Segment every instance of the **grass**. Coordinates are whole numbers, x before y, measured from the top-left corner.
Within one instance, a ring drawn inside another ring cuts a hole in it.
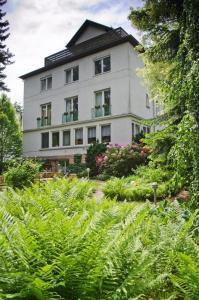
[[[61,179],[41,185],[37,184],[22,191],[14,191],[10,189],[0,194],[0,299],[51,300],[55,299],[86,300],[94,300],[153,299],[157,300],[176,299],[194,300],[199,298],[199,282],[198,259],[199,255],[197,229],[197,215],[178,205],[164,202],[155,207],[149,203],[126,203],[108,199],[104,199],[98,203],[92,198],[94,187],[92,182],[75,180],[69,181]]]

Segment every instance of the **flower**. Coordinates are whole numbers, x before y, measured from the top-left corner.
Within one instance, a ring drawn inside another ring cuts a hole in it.
[[[138,148],[137,147],[137,145],[136,144],[132,144],[131,148],[134,149]]]

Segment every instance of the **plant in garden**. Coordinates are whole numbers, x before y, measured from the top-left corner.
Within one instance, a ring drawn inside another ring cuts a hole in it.
[[[13,105],[10,100],[6,95],[2,94],[0,97],[0,175],[4,170],[5,172],[5,167],[7,163],[7,161],[15,158],[20,157],[22,149],[22,136],[19,122],[16,115],[16,111]]]
[[[199,4],[198,0],[165,1],[163,0],[158,1],[154,0],[150,1],[144,0],[142,8],[137,9],[131,8],[130,19],[135,27],[144,33],[144,46],[145,50],[142,55],[145,66],[142,73],[149,90],[152,98],[163,106],[164,113],[156,119],[159,125],[161,120],[165,128],[162,132],[157,132],[147,138],[155,141],[154,145],[156,150],[160,149],[160,160],[165,164],[170,165],[175,173],[173,180],[178,184],[178,181],[184,179],[185,184],[189,184],[193,197],[198,200],[199,194],[199,114],[198,110],[199,104],[199,46],[198,42],[199,38]],[[156,151],[156,160],[158,155]],[[171,160],[167,160],[168,156]]]
[[[199,298],[198,254],[198,218],[196,212],[192,213],[187,207],[182,207],[177,203],[170,203],[164,202],[154,207],[149,204],[119,203],[104,199],[98,203],[90,197],[93,191],[93,186],[91,182],[74,180],[70,181],[61,179],[41,185],[37,184],[30,188],[16,192],[11,189],[2,193],[0,199],[0,238],[1,244],[0,267],[0,299],[20,299],[51,300],[55,299],[88,300],[107,299],[114,300],[137,299],[176,299],[195,300]]]
[[[5,183],[9,186],[16,188],[23,188],[26,186],[30,186],[34,181],[39,172],[40,168],[40,164],[38,162],[28,159],[20,161],[16,161],[11,168],[10,167],[6,173],[4,173]]]
[[[97,141],[96,143],[91,144],[87,150],[86,161],[86,165],[90,170],[90,175],[92,176],[96,176],[99,172],[98,166],[96,164],[96,157],[101,155],[105,153],[106,149],[106,145]]]
[[[139,165],[144,164],[147,162],[147,157],[149,153],[148,149],[141,144],[135,144],[135,143],[131,145],[121,145],[117,144],[113,145],[107,145],[107,148],[105,154],[100,155],[96,157],[96,164],[99,169],[100,172],[106,171],[107,174],[113,176],[120,177],[129,175],[132,171],[136,169]]]

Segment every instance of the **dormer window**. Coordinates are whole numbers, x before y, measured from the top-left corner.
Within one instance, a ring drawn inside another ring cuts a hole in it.
[[[79,66],[75,66],[75,67],[65,70],[65,80],[66,84],[68,84],[79,80]]]
[[[96,75],[108,72],[111,70],[111,63],[110,56],[106,56],[106,57],[95,60],[95,75]]]
[[[52,76],[47,76],[49,77],[41,78],[41,91],[45,91],[51,89],[52,87]]]

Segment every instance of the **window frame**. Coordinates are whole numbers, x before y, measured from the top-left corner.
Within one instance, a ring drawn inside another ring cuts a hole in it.
[[[46,119],[47,120],[46,124],[42,125],[43,126],[49,126],[51,125],[52,109],[52,103],[50,102],[46,103],[40,105],[41,115],[41,122]],[[50,105],[50,118],[48,115],[48,108]],[[45,111],[44,117],[42,112],[44,111]],[[44,107],[44,110],[43,109]]]
[[[94,104],[95,118],[102,117],[110,116],[111,114],[111,88],[106,88],[106,89],[95,91],[94,92]],[[109,111],[110,113],[105,114],[105,109],[106,105],[105,100],[105,92],[106,92],[109,91],[109,103],[108,108],[109,106]],[[101,100],[101,104],[102,105],[97,105],[96,100],[96,95],[99,93],[101,93],[101,97],[102,101]],[[98,106],[99,106],[100,111],[101,109],[101,114],[103,115],[99,116],[96,116],[96,110]]]
[[[89,145],[96,142],[97,140],[97,131],[96,126],[91,126],[87,127],[87,144]],[[89,139],[94,139],[93,137],[91,138],[89,138],[89,129],[92,129],[95,128],[95,139],[94,141],[89,141]]]
[[[41,149],[49,149],[49,132],[42,132],[41,135]],[[48,136],[48,144],[47,142],[48,146],[47,147],[43,147],[44,142],[43,144],[43,138],[44,134],[47,134]]]
[[[105,74],[109,72],[111,72],[111,56],[109,53],[108,55],[94,59],[94,76],[99,76],[97,75]],[[110,58],[110,70],[106,71],[104,71],[104,65],[103,60],[107,58]],[[97,73],[96,72],[95,64],[97,61],[101,61],[101,72]]]
[[[79,65],[75,65],[75,66],[68,68],[64,70],[65,74],[65,84],[67,85],[72,83],[80,81],[79,80]],[[74,80],[74,69],[77,68],[78,68],[78,79],[76,80]],[[66,78],[67,71],[70,71],[71,75],[71,81],[69,82],[67,82],[67,76]]]
[[[52,89],[52,75],[47,75],[49,76],[41,77],[40,80],[40,92],[44,92]],[[48,87],[48,79],[51,78],[51,87]],[[45,81],[45,87],[43,90],[42,87],[42,81]]]
[[[74,136],[75,140],[75,146],[82,145],[83,145],[84,139],[84,131],[83,127],[78,127],[80,128],[74,128],[75,134]],[[76,142],[78,139],[76,139],[76,131],[78,130],[82,130],[82,143]]]
[[[71,130],[69,129],[65,129],[67,130],[63,130],[62,133],[62,146],[65,147],[71,146]],[[68,145],[64,145],[64,132],[69,132],[69,144]]]
[[[101,143],[110,143],[111,141],[111,124],[102,124],[101,127]],[[103,127],[107,127],[108,125],[110,128],[110,140],[108,141],[103,141],[102,130]]]
[[[60,147],[60,132],[58,131],[52,131],[52,148]],[[54,142],[53,140],[53,136],[54,134],[58,134],[58,145],[54,145],[53,141]]]
[[[148,93],[146,93],[146,99],[145,100],[146,108],[150,109],[150,102]]]

